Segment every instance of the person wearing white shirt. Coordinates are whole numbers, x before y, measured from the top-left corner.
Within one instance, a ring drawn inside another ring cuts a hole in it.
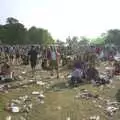
[[[53,70],[55,69],[57,73],[57,78],[59,78],[58,65],[57,57],[57,53],[55,49],[56,48],[51,47],[51,56],[50,65],[51,71],[51,75],[53,75]]]

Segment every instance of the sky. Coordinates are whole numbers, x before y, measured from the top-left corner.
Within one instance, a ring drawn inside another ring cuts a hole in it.
[[[116,28],[120,29],[120,9],[119,4],[120,6],[120,0],[0,0],[0,24],[6,23],[5,22],[6,18],[9,17],[14,17],[24,24],[26,28],[31,28],[29,27],[34,26],[43,28],[48,29],[48,30],[52,35],[54,39],[59,39],[64,41],[68,36],[76,36],[81,37],[79,36],[95,37],[108,30],[108,29],[112,29]]]

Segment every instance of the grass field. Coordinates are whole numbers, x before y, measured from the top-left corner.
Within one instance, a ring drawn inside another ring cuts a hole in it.
[[[90,84],[87,84],[81,85],[78,87],[72,88],[66,87],[65,83],[67,81],[62,78],[58,80],[54,78],[55,79],[50,79],[46,80],[49,82],[52,81],[52,82],[49,89],[46,90],[44,94],[46,96],[44,101],[46,102],[43,104],[38,103],[33,95],[31,95],[32,91],[40,91],[44,89],[44,88],[35,84],[27,86],[28,87],[22,88],[12,89],[7,93],[0,93],[0,120],[5,120],[6,116],[12,115],[12,120],[21,120],[20,117],[21,116],[25,116],[25,113],[15,113],[15,114],[8,112],[4,110],[4,106],[12,99],[14,99],[20,96],[27,95],[31,96],[32,101],[33,105],[33,109],[27,114],[27,119],[25,120],[69,120],[68,117],[71,120],[89,120],[90,116],[98,115],[100,116],[100,120],[111,120],[109,119],[116,120],[120,120],[120,114],[119,112],[114,115],[113,118],[108,117],[105,111],[104,112],[105,106],[104,102],[92,98],[88,100],[84,99],[76,99],[75,97],[81,90],[82,89],[86,89],[92,93],[97,94],[101,97],[105,99],[115,100],[115,95],[118,88],[119,90],[120,82],[120,81],[115,79],[112,86],[115,86],[113,87],[103,87],[101,90],[101,87],[94,87]],[[36,74],[37,79],[38,79],[37,75],[41,74],[38,71]],[[45,73],[46,77],[48,75],[47,72]],[[46,81],[45,77],[43,80],[44,81]],[[97,106],[101,105],[101,107],[99,107]]]

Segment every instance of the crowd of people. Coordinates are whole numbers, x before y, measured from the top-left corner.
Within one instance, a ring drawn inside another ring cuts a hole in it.
[[[90,82],[92,82],[99,85],[103,84],[107,84],[109,83],[111,78],[115,75],[120,75],[120,56],[119,56],[118,53],[117,49],[111,49],[113,50],[106,49],[102,50],[102,49],[95,48],[92,52],[90,51],[79,56],[78,55],[74,61],[74,69],[71,75],[71,83],[74,84],[84,82],[84,80],[86,80]],[[96,69],[96,65],[102,61],[107,61],[108,63],[108,67],[106,67],[106,77],[104,77],[104,78],[100,76],[99,70]],[[117,55],[118,59],[115,59],[115,55],[116,57]],[[101,54],[103,54],[102,57],[101,56],[100,58]]]
[[[36,45],[32,46],[28,45],[30,46],[1,46],[0,49],[0,58],[2,66],[1,67],[1,74],[0,74],[3,78],[3,74],[5,76],[9,74],[10,75],[12,71],[11,70],[11,65],[29,65],[29,64],[31,65],[32,73],[33,73],[32,75],[34,76],[35,69],[37,64],[41,64],[42,69],[46,70],[49,69],[51,73],[52,76],[53,74],[53,70],[55,69],[57,74],[57,78],[59,78],[59,74],[58,69],[59,59],[60,53],[59,51],[55,46],[43,47]]]
[[[60,47],[53,46],[49,46],[45,47],[38,45],[30,45],[18,46],[20,45],[13,46],[7,45],[5,46],[0,46],[0,50],[1,68],[0,77],[1,79],[4,78],[9,75],[9,76],[11,79],[14,75],[13,71],[12,73],[11,65],[28,65],[30,64],[32,72],[32,76],[34,76],[35,70],[37,64],[40,64],[42,69],[44,70],[48,70],[50,71],[50,75],[53,76],[54,74],[54,70],[56,71],[56,75],[58,79],[59,77],[59,66],[65,66],[69,64],[72,66],[71,69],[72,70],[70,82],[72,84],[84,82],[84,80],[91,81],[89,82],[93,81],[97,83],[102,84],[109,83],[107,78],[107,80],[100,78],[99,73],[99,72],[96,68],[96,63],[97,65],[100,60],[107,60],[112,62],[112,67],[114,67],[114,71],[113,72],[115,75],[120,74],[120,62],[110,58],[112,57],[113,59],[115,55],[116,55],[116,50],[112,51],[100,48],[101,47],[93,47],[95,46],[90,47],[90,49],[81,54],[82,53],[75,54],[68,57],[66,53],[63,52],[60,48]],[[103,54],[104,52],[104,56]]]

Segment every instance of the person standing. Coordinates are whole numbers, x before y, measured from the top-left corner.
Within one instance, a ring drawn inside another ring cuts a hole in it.
[[[51,75],[53,75],[53,70],[55,69],[57,74],[57,78],[59,78],[58,63],[59,65],[58,58],[58,54],[56,50],[54,49],[56,48],[51,47],[51,54],[50,65],[51,71]]]
[[[9,54],[10,64],[13,64],[14,62],[14,48],[11,46],[9,50]]]
[[[37,54],[38,54],[34,46],[32,46],[30,51],[28,53],[31,66],[32,70],[33,75],[34,74],[36,65],[37,63]]]

